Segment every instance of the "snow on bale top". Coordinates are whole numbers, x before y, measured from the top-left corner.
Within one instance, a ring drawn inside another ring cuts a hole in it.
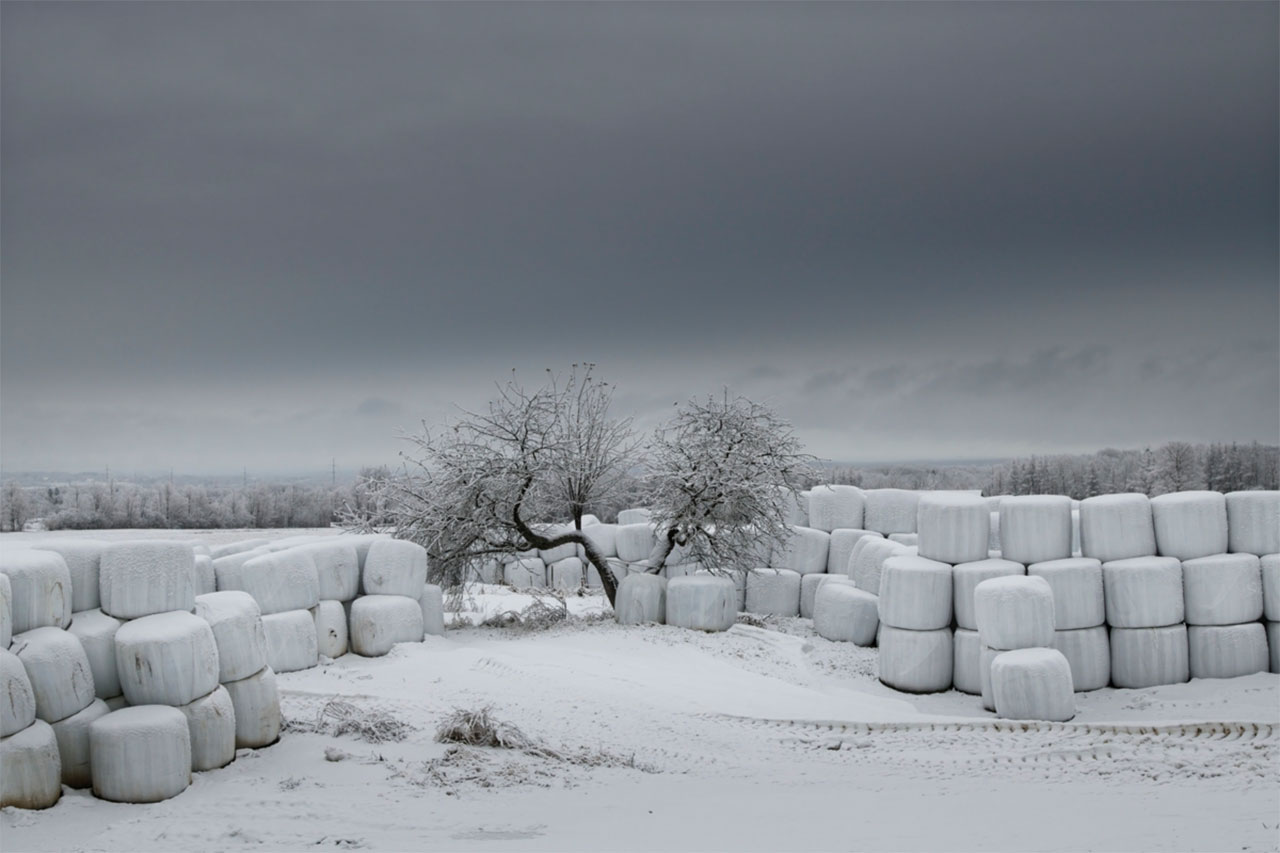
[[[1014,575],[988,579],[978,584],[974,592],[974,603],[977,626],[982,644],[988,648],[1007,650],[1034,647],[1048,647],[1052,645],[1055,630],[1053,593],[1049,584],[1043,577]]]
[[[101,610],[123,620],[176,610],[190,611],[194,607],[195,587],[195,554],[187,543],[161,540],[137,540],[110,544],[102,554],[100,569]]]
[[[260,555],[249,560],[235,570],[220,572],[219,577],[219,590],[238,589],[249,593],[258,603],[264,615],[299,609],[309,609],[319,602],[319,580],[316,564],[312,556],[299,548]]]
[[[1028,564],[1072,557],[1072,520],[1070,498],[1058,495],[1029,495],[1005,498],[1000,505],[1000,536],[1002,556],[1016,562]]]
[[[7,549],[0,553],[0,572],[8,576],[10,584],[11,632],[17,634],[36,628],[50,626],[63,628],[70,624],[72,613],[72,590],[69,569],[61,555],[47,551]]]
[[[62,556],[67,565],[70,574],[72,594],[72,611],[90,610],[99,607],[99,572],[101,555],[107,546],[105,541],[90,539],[61,539],[40,542],[32,546],[34,550],[51,551]]]
[[[961,493],[930,493],[922,496],[918,504],[917,517],[918,546],[923,557],[953,564],[981,560],[987,555],[990,532],[990,516],[986,501],[977,495]]]
[[[320,600],[350,601],[358,595],[360,583],[360,560],[356,545],[341,539],[300,546],[297,550],[311,555],[317,568]]]
[[[362,569],[362,585],[364,593],[371,595],[398,595],[418,599],[427,578],[428,564],[427,552],[421,545],[404,540],[386,539],[372,543]]]
[[[1280,552],[1280,491],[1238,491],[1225,494],[1228,518],[1229,540],[1228,551],[1249,553],[1259,556]]]
[[[1160,555],[1185,560],[1226,552],[1228,547],[1228,523],[1225,497],[1221,493],[1205,491],[1188,491],[1161,495],[1151,499],[1151,504],[1157,545]]]
[[[270,544],[270,540],[264,539],[251,539],[212,547],[209,554],[214,560],[235,554],[254,550]]]
[[[875,489],[864,491],[865,505],[863,527],[886,534],[916,532],[918,503],[921,496],[918,492],[898,489]]]
[[[1095,496],[1080,502],[1079,517],[1081,549],[1083,556],[1108,561],[1156,555],[1156,542],[1150,500],[1146,495],[1138,493],[1125,493]]]
[[[864,499],[862,490],[848,485],[816,485],[808,494],[808,526],[829,533],[839,528],[859,529],[863,528]]]

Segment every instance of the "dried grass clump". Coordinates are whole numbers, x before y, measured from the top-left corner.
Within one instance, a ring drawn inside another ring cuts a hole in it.
[[[476,710],[456,709],[439,725],[434,740],[440,743],[456,743],[471,746],[493,747],[526,751],[548,752],[514,725],[497,720],[491,713],[491,708],[487,706]]]
[[[531,604],[519,611],[510,610],[487,617],[480,623],[480,627],[501,628],[510,628],[523,632],[543,631],[564,623],[569,617],[568,607],[562,594],[558,592],[540,593]]]
[[[377,744],[404,740],[415,729],[386,712],[377,708],[365,710],[345,700],[335,699],[326,703],[318,713],[314,721],[289,720],[287,724],[287,729],[339,736],[352,735],[367,742]]]

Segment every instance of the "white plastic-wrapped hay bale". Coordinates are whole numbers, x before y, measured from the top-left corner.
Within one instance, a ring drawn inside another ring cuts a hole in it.
[[[1036,563],[1027,567],[1027,575],[1045,578],[1053,592],[1055,629],[1060,631],[1096,627],[1105,623],[1106,619],[1102,565],[1096,558],[1075,557],[1066,559]]]
[[[92,784],[89,733],[92,722],[111,712],[104,699],[96,699],[83,710],[51,725],[58,745],[61,767],[62,783],[73,788],[87,788]]]
[[[977,622],[974,606],[974,591],[980,582],[993,578],[1009,576],[1020,576],[1025,574],[1025,569],[1022,564],[1000,558],[990,558],[959,564],[953,567],[952,575],[954,615],[958,628],[977,631]]]
[[[349,632],[351,651],[366,657],[375,657],[387,654],[396,643],[407,642],[422,642],[425,635],[422,613],[418,600],[392,595],[368,595],[356,599],[351,606]]]
[[[419,604],[423,615],[424,635],[442,636],[445,631],[442,588],[435,584],[425,584],[419,599]]]
[[[998,654],[991,664],[991,687],[997,715],[1004,718],[1040,720],[1064,722],[1075,716],[1074,691],[1069,662],[1061,652],[1051,648],[1027,648]]]
[[[897,489],[873,489],[864,492],[864,514],[862,527],[888,535],[896,533],[916,533],[918,504],[920,497],[919,492]]]
[[[195,574],[194,587],[196,595],[211,593],[217,591],[216,574],[212,560],[208,555],[196,554],[194,558],[194,568]]]
[[[8,650],[0,649],[0,737],[6,738],[30,726],[36,718],[36,710],[35,697],[29,677],[20,659]]]
[[[215,574],[215,585],[218,591],[234,588],[228,585],[239,581],[241,567],[250,560],[265,554],[274,553],[263,548],[258,548],[228,555],[212,560]]]
[[[266,640],[259,605],[248,593],[236,589],[197,596],[195,614],[209,625],[214,636],[219,662],[218,682],[234,681],[245,678],[267,666]]]
[[[221,572],[218,580],[219,590],[239,590],[249,593],[258,603],[263,615],[312,608],[319,602],[319,580],[316,565],[312,555],[300,549],[290,549],[260,555],[246,561],[237,570]]]
[[[862,490],[850,485],[819,485],[810,490],[807,503],[808,511],[808,526],[829,533],[840,528],[859,529],[863,527],[864,500]]]
[[[1228,522],[1228,550],[1232,552],[1251,553],[1257,556],[1280,552],[1280,491],[1238,491],[1225,494]]]
[[[922,495],[918,505],[917,529],[919,553],[921,557],[950,564],[971,562],[983,559],[987,556],[990,529],[989,514],[985,500],[973,495],[944,493]]]
[[[617,557],[617,535],[618,525],[598,523],[585,527],[582,531],[585,537],[589,539],[603,558]]]
[[[1188,632],[1184,623],[1160,627],[1140,628],[1112,628],[1110,633],[1112,685],[1119,688],[1141,688],[1186,682],[1189,678]]]
[[[912,693],[942,692],[951,688],[954,662],[952,633],[949,628],[927,631],[912,631],[881,624],[879,631],[879,678],[886,685],[900,691]]]
[[[994,696],[991,688],[990,673],[991,664],[997,655],[1001,654],[1004,650],[993,649],[980,644],[979,678],[980,682],[980,692],[983,709],[995,712]]]
[[[999,552],[1001,547],[999,512],[991,512],[988,541],[988,555],[992,552]]]
[[[107,545],[105,541],[90,539],[65,539],[40,542],[32,547],[36,550],[49,551],[59,554],[67,565],[71,583],[72,611],[86,611],[99,607],[100,598],[99,583],[100,559]]]
[[[315,621],[311,609],[299,609],[263,615],[262,620],[268,664],[277,674],[308,669],[318,665],[319,647]],[[420,612],[416,599],[404,599],[411,602],[420,620]]]
[[[1263,614],[1262,578],[1259,558],[1248,553],[1214,555],[1182,562],[1182,570],[1185,622],[1189,625],[1231,625],[1259,620]]]
[[[504,579],[507,584],[518,589],[537,587],[545,587],[547,583],[546,572],[546,567],[540,558],[534,557],[521,559],[505,564],[504,569]]]
[[[55,805],[62,794],[61,762],[58,746],[52,727],[43,721],[37,720],[21,731],[0,740],[0,764],[3,768],[0,778],[0,807],[12,807],[26,809],[44,809]]]
[[[1075,691],[1080,692],[1100,689],[1109,685],[1111,660],[1108,632],[1105,625],[1087,628],[1055,631],[1053,647],[1063,654],[1069,662]]]
[[[887,536],[890,540],[901,545],[911,547],[918,547],[918,543],[919,537],[918,533],[894,533]]]
[[[372,543],[362,569],[362,588],[364,593],[370,595],[393,595],[417,598],[427,577],[427,552],[422,546],[405,540],[383,539]]]
[[[235,722],[235,748],[260,748],[271,745],[278,740],[282,722],[276,676],[270,667],[265,667],[250,677],[223,684],[232,702]]]
[[[905,547],[888,539],[877,539],[868,537],[859,540],[850,556],[849,569],[850,575],[858,587],[875,595],[879,594],[883,562],[889,558],[906,552]]]
[[[191,782],[192,753],[189,727],[186,716],[177,708],[160,705],[145,705],[115,711],[93,722],[90,728],[90,739],[93,791],[96,797],[114,802],[135,803],[159,802],[177,795],[187,788]]]
[[[89,664],[96,695],[103,699],[109,699],[122,693],[117,670],[115,651],[115,634],[123,622],[104,613],[99,608],[75,613],[68,631],[80,642]]]
[[[816,593],[828,581],[854,586],[852,579],[843,574],[806,574],[801,577],[801,590],[799,614],[802,618],[813,618]]]
[[[219,657],[212,629],[204,619],[189,613],[177,611],[144,617],[125,623],[116,631],[116,663],[123,693],[131,706],[154,704],[177,706],[185,704],[212,691],[218,682]]]
[[[1043,577],[1019,576],[994,577],[983,581],[974,589],[974,610],[982,645],[993,649],[1004,650],[1051,646],[1055,629],[1053,592],[1047,581]]]
[[[173,611],[190,611],[194,608],[195,586],[195,554],[186,543],[160,540],[141,540],[109,544],[103,552],[100,564],[101,610],[119,619],[132,619]]]
[[[861,539],[866,537],[883,538],[880,533],[861,529],[838,529],[831,532],[828,546],[827,573],[848,575],[850,568],[850,559],[857,542]]]
[[[1191,678],[1229,678],[1267,671],[1269,663],[1266,630],[1263,624],[1255,621],[1244,624],[1203,626],[1191,625],[1187,627],[1189,674]]]
[[[1080,503],[1080,542],[1082,555],[1106,562],[1155,555],[1157,551],[1154,525],[1150,500],[1145,494],[1135,493],[1096,495]]]
[[[254,550],[272,544],[266,539],[251,539],[214,546],[209,549],[209,555],[215,560],[228,556]]]
[[[1079,510],[1074,508],[1071,510],[1072,528],[1071,547],[1073,556],[1081,556],[1081,545],[1080,522]]]
[[[1000,505],[1000,531],[1001,551],[1004,558],[1027,565],[1072,557],[1071,503],[1069,497],[1054,495],[1030,495],[1005,498]]]
[[[236,745],[236,723],[233,703],[229,693],[223,686],[219,686],[210,693],[178,708],[187,719],[191,746],[191,769],[195,771],[211,770],[225,766],[234,760]]]
[[[348,650],[348,629],[347,614],[342,602],[334,600],[322,600],[312,613],[317,641],[317,649],[320,656],[334,659],[345,655]]]
[[[1266,621],[1265,627],[1269,651],[1269,670],[1273,673],[1280,673],[1280,621]]]
[[[360,562],[356,545],[343,538],[300,546],[296,550],[310,555],[316,567],[318,586],[319,600],[350,601],[358,595],[360,586]]]
[[[953,685],[956,690],[971,695],[982,695],[982,682],[980,670],[981,658],[981,644],[977,630],[956,629],[953,638]]]
[[[0,572],[0,649],[8,649],[12,638],[12,588],[8,576]]]
[[[0,572],[8,576],[10,588],[10,632],[15,635],[41,627],[65,628],[70,622],[72,615],[72,585],[68,567],[61,555],[50,551],[24,550],[5,548],[0,553]]]
[[[1270,621],[1280,621],[1280,554],[1267,554],[1260,559],[1260,568],[1262,579],[1264,602],[1264,618]]]
[[[728,630],[736,622],[737,606],[737,594],[731,578],[707,574],[696,574],[671,579],[666,586],[666,624],[678,627],[715,632]]]
[[[1183,622],[1185,614],[1181,562],[1173,557],[1140,557],[1103,563],[1104,597],[1108,624],[1113,627],[1129,628],[1160,627]]]
[[[615,544],[618,557],[626,562],[633,563],[648,559],[654,547],[656,540],[653,527],[647,521],[638,523],[620,524],[615,530]]]
[[[583,586],[585,578],[583,561],[575,556],[570,556],[553,563],[548,566],[549,583],[552,588],[563,590],[576,590]]]
[[[1187,491],[1161,495],[1151,499],[1151,504],[1158,554],[1174,558],[1186,560],[1227,552],[1229,543],[1227,514],[1225,497],[1221,493],[1206,491]]]
[[[868,646],[875,642],[879,624],[877,596],[858,588],[850,583],[823,583],[818,590],[814,604],[813,620],[815,633],[828,640],[838,642],[850,642],[860,646]]]
[[[43,626],[14,636],[11,649],[25,668],[35,699],[36,717],[49,723],[53,723],[79,712],[91,704],[95,697],[91,670],[83,648],[75,637],[63,629]]]
[[[770,568],[785,569],[801,574],[826,572],[830,538],[830,534],[823,531],[808,527],[790,526],[791,534],[784,545],[773,549],[770,559]]]
[[[953,604],[952,567],[948,564],[916,556],[894,556],[884,562],[881,578],[878,611],[880,622],[891,627],[921,631],[937,630],[951,625]]]
[[[798,616],[801,588],[801,574],[788,569],[754,569],[747,573],[746,584],[746,612],[762,615]]]
[[[617,525],[647,524],[651,517],[651,511],[646,508],[631,508],[619,511],[617,518]]]
[[[628,625],[648,623],[664,623],[666,616],[666,591],[668,580],[657,575],[645,573],[629,573],[620,583],[617,590],[615,604],[615,619],[619,624]]]

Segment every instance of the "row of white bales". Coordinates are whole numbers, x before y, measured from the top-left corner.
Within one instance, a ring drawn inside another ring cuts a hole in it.
[[[48,540],[27,548],[6,546],[0,563],[0,805],[42,809],[58,802],[63,785],[92,788],[95,796],[119,802],[153,802],[177,795],[189,785],[192,771],[213,770],[234,760],[236,749],[266,747],[278,739],[282,722],[275,673],[308,668],[351,651],[364,656],[386,655],[394,643],[416,641],[444,631],[441,590],[427,583],[426,551],[413,543],[373,535],[246,541],[211,549],[188,541],[143,540],[112,543],[84,539]]]

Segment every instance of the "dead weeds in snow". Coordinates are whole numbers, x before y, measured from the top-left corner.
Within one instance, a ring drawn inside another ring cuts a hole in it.
[[[353,735],[361,740],[376,744],[401,741],[414,731],[413,727],[397,719],[387,712],[377,708],[362,709],[352,703],[339,699],[333,699],[326,703],[317,714],[314,721],[286,719],[285,730],[309,732],[336,736]]]

